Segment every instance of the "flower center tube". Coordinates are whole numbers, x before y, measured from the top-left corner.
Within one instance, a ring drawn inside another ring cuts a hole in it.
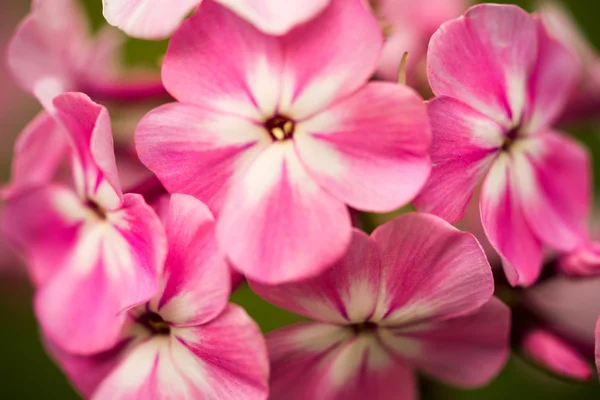
[[[265,127],[274,141],[281,141],[286,140],[292,138],[295,130],[295,122],[291,119],[285,116],[280,115],[276,115],[265,122]]]
[[[137,319],[137,322],[149,331],[153,335],[169,335],[171,331],[171,326],[158,314],[153,312],[149,312],[144,314]]]
[[[372,322],[368,321],[364,322],[352,325],[352,328],[357,335],[363,333],[369,333],[373,332],[377,330],[378,326],[377,324]]]
[[[95,201],[88,199],[85,204],[87,208],[95,214],[99,219],[104,220],[105,220],[107,216],[105,210],[98,204]]]
[[[516,140],[518,140],[521,135],[520,133],[522,128],[521,125],[516,125],[507,131],[504,141],[504,142],[501,148],[502,151],[510,151],[510,149],[513,144]]]

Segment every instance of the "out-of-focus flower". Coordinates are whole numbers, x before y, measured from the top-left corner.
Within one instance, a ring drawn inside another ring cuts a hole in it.
[[[542,21],[551,35],[569,49],[580,59],[584,71],[580,78],[577,88],[567,103],[560,118],[560,122],[571,122],[600,117],[600,57],[578,26],[570,13],[559,3],[555,1],[545,1],[540,9],[540,16]]]
[[[355,229],[349,251],[343,259],[322,275],[307,281],[268,287],[251,281],[251,287],[261,296],[278,306],[312,318],[315,322],[301,323],[269,333],[266,338],[271,362],[271,399],[366,399],[411,399],[417,397],[414,370],[419,370],[445,382],[466,387],[483,385],[498,373],[507,359],[510,315],[508,308],[492,296],[494,287],[491,269],[478,243],[471,234],[461,232],[435,216],[424,214],[406,214],[377,228],[371,237]]]
[[[369,0],[375,14],[381,23],[386,39],[377,72],[377,77],[395,82],[398,78],[399,69],[404,52],[408,52],[407,69],[407,81],[411,86],[421,89],[427,87],[427,78],[425,74],[425,58],[429,41],[434,32],[445,22],[461,15],[467,8],[469,0]]]
[[[104,16],[109,23],[120,28],[132,36],[149,39],[160,39],[169,36],[177,27],[183,18],[195,8],[202,0],[179,0],[175,2],[168,0],[162,0],[150,2],[135,0],[103,0]],[[286,33],[296,26],[308,21],[320,12],[329,4],[330,0],[214,0],[227,7],[265,33],[279,35]],[[205,3],[213,0],[204,0]]]
[[[64,128],[71,146],[73,187],[52,183],[25,190],[7,200],[2,222],[4,234],[22,250],[36,286],[35,311],[45,334],[62,347],[75,352],[94,352],[111,346],[120,333],[119,324],[125,323],[126,315],[115,316],[122,310],[146,301],[156,292],[156,277],[166,252],[164,233],[160,220],[139,194],[122,194],[116,167],[110,121],[107,110],[91,101],[87,96],[77,93],[66,93],[55,98],[54,104],[57,120]]]
[[[268,390],[268,360],[264,340],[257,326],[240,307],[227,303],[230,292],[228,266],[214,239],[214,218],[206,206],[191,196],[172,195],[165,223],[168,245],[168,255],[159,277],[158,290],[150,301],[122,313],[128,317],[120,341],[111,349],[102,353],[85,356],[72,354],[50,341],[48,348],[77,388],[86,398],[123,400],[128,399],[243,399],[251,400],[266,399]],[[111,323],[120,328],[119,319],[115,317]],[[89,308],[87,313],[93,313],[95,309]]]
[[[330,6],[314,20],[281,37],[266,36],[224,7],[208,0],[174,35],[163,63],[163,84],[180,103],[165,105],[149,113],[140,123],[136,131],[136,145],[141,161],[157,175],[169,192],[190,194],[205,202],[218,214],[217,232],[220,243],[235,267],[250,279],[273,284],[316,276],[344,255],[351,238],[351,223],[347,206],[361,210],[390,211],[408,203],[423,186],[431,168],[429,158],[430,132],[423,100],[410,88],[385,82],[367,83],[376,66],[382,42],[378,24],[362,0],[333,0]]]
[[[527,333],[523,339],[522,346],[524,353],[529,357],[542,366],[559,375],[578,380],[589,380],[592,375],[592,370],[590,365],[582,354],[574,347],[567,342],[561,337],[548,330],[537,328]]]
[[[432,174],[425,188],[415,202],[417,209],[435,214],[453,222],[463,217],[468,204],[481,181],[480,208],[482,223],[488,239],[501,256],[507,278],[512,285],[530,285],[537,280],[541,272],[544,246],[566,253],[577,247],[585,231],[591,202],[590,175],[591,166],[586,148],[555,131],[552,127],[578,81],[580,66],[575,57],[559,43],[551,38],[539,21],[516,6],[506,5],[480,5],[471,8],[464,17],[445,23],[431,39],[428,56],[428,74],[431,86],[436,96],[428,105],[434,135],[432,151]]]

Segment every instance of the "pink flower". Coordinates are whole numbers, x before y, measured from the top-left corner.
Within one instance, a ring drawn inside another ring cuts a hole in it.
[[[203,0],[179,0],[175,2],[167,0],[160,0],[149,3],[143,0],[103,0],[104,16],[109,23],[120,28],[132,36],[149,39],[160,39],[169,36],[178,26],[183,18],[199,5]],[[330,0],[214,0],[227,7],[262,31],[268,34],[280,35],[286,33],[296,26],[308,21],[319,13],[329,4]]]
[[[378,77],[395,82],[398,78],[399,67],[404,53],[408,51],[408,62],[407,67],[408,83],[416,87],[427,84],[424,72],[425,68],[425,58],[429,41],[434,32],[439,28],[441,24],[462,14],[467,7],[469,0],[369,0],[375,14],[379,19],[385,34],[386,40],[377,72]]]
[[[58,122],[63,126],[71,144],[73,188],[56,182],[25,190],[7,201],[3,219],[3,231],[22,251],[27,260],[33,280],[38,288],[35,300],[35,310],[44,332],[53,341],[72,352],[93,352],[112,346],[120,332],[119,323],[125,323],[125,316],[114,317],[121,311],[146,301],[156,292],[156,275],[163,261],[166,251],[164,232],[157,216],[139,194],[122,194],[116,167],[109,116],[106,109],[94,103],[84,94],[68,93],[55,97],[54,104]]]
[[[471,234],[461,232],[435,216],[424,214],[406,214],[377,228],[371,237],[355,229],[349,253],[322,276],[307,281],[268,287],[251,281],[251,286],[260,296],[278,306],[311,318],[314,322],[301,323],[275,331],[266,336],[271,362],[271,399],[411,399],[417,397],[414,369],[419,370],[445,382],[468,387],[483,385],[498,373],[507,359],[510,315],[508,308],[492,296],[494,287],[491,269],[480,246]]]
[[[549,37],[541,23],[518,7],[507,5],[482,5],[473,7],[461,18],[445,23],[431,39],[428,56],[428,75],[431,86],[437,97],[428,104],[434,138],[432,150],[433,169],[428,183],[414,203],[419,210],[433,213],[451,222],[459,221],[481,180],[480,210],[483,227],[490,242],[502,257],[506,275],[511,284],[527,286],[536,281],[541,271],[544,246],[562,252],[569,252],[578,245],[584,232],[590,206],[590,164],[587,152],[582,146],[551,128],[578,81],[579,65],[575,57],[561,45]]]
[[[241,307],[227,303],[230,292],[228,266],[214,239],[214,218],[206,206],[191,196],[174,194],[171,199],[165,225],[169,248],[167,258],[159,278],[159,289],[149,301],[123,313],[127,319],[120,341],[115,347],[103,353],[86,356],[74,355],[50,342],[49,350],[84,397],[94,399],[128,400],[139,399],[266,399],[268,390],[268,360],[264,340],[258,328]],[[120,328],[118,317],[108,322]]]
[[[382,40],[377,23],[361,0],[334,0],[330,6],[313,21],[281,37],[266,36],[222,6],[208,0],[173,36],[163,64],[163,84],[180,103],[165,105],[149,113],[140,123],[136,131],[136,145],[141,161],[157,175],[169,192],[190,194],[200,199],[219,215],[217,226],[218,239],[236,268],[252,279],[273,284],[315,276],[341,257],[347,249],[351,235],[350,217],[346,205],[362,210],[389,211],[406,204],[419,192],[429,173],[429,127],[423,102],[411,89],[389,83],[366,83],[376,67]]]
[[[586,359],[580,354],[578,350],[565,341],[559,336],[545,329],[538,328],[527,333],[524,338],[522,344],[525,354],[544,367],[559,375],[578,380],[589,380],[592,375],[592,370]]]

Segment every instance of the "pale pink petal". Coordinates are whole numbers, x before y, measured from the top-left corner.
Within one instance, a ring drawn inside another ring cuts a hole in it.
[[[103,0],[103,15],[110,24],[118,27],[133,37],[148,39],[162,39],[168,37],[177,27],[184,18],[201,0],[178,0],[174,2],[170,0]]]
[[[439,380],[463,387],[474,387],[486,384],[501,371],[509,356],[510,318],[510,310],[498,299],[492,298],[487,304],[470,314],[447,320],[410,326],[403,329],[385,330],[379,333],[380,340],[389,348],[397,351],[412,362],[418,369]]]
[[[257,28],[266,33],[276,35],[285,34],[291,29],[300,24],[308,21],[320,12],[329,4],[330,0],[290,0],[283,2],[279,0],[216,0],[229,7],[239,15],[253,23]]]
[[[517,190],[527,222],[537,237],[545,244],[563,252],[574,250],[585,234],[592,196],[591,189],[591,161],[587,150],[575,141],[557,132],[549,131],[526,140],[521,145],[526,157],[514,155],[511,162],[517,184]]]
[[[166,250],[164,231],[157,216],[139,194],[126,194],[123,209],[107,215],[107,221],[88,220],[80,228],[77,241],[68,258],[54,275],[36,294],[35,310],[43,330],[50,340],[70,352],[89,354],[113,347],[120,335],[127,314],[122,311],[147,301],[156,293],[157,287],[156,277],[164,262]]]
[[[361,231],[354,229],[349,249],[343,258],[321,275],[311,280],[274,286],[263,285],[256,282],[249,282],[253,290],[266,300],[277,306],[314,319],[322,321],[342,324],[363,322],[368,319],[374,312],[380,286],[380,261],[375,244],[371,238]]]
[[[407,87],[388,83],[370,83],[349,97],[334,104],[324,111],[298,125],[294,140],[301,160],[322,188],[354,208],[382,212],[392,211],[408,203],[419,191],[428,177],[431,163],[428,156],[430,141],[430,132],[426,110],[422,99]]]
[[[114,79],[119,72],[121,57],[122,46],[124,45],[126,37],[118,30],[110,26],[106,25],[99,30],[93,39],[93,44],[87,48],[87,57],[82,57],[79,61],[82,70],[81,73],[85,74],[86,78],[85,80],[86,86],[92,84],[96,81]]]
[[[272,141],[265,129],[239,117],[185,104],[173,103],[157,108],[145,116],[136,129],[135,139],[137,152],[142,162],[157,175],[169,192],[190,194],[205,202],[213,212],[219,212],[232,183],[235,179],[260,153]]]
[[[483,4],[470,8],[464,16],[446,23],[432,36],[428,53],[428,78],[433,92],[438,96],[444,95],[458,99],[490,117],[503,125],[509,126],[512,121],[519,121],[525,104],[528,79],[535,66],[538,48],[536,23],[528,13],[514,5]]]
[[[284,399],[297,400],[311,399],[358,400],[368,398],[387,400],[396,399],[417,399],[416,381],[411,369],[403,360],[393,357],[381,346],[373,335],[364,335],[356,336],[352,328],[318,323],[299,323],[267,334],[267,342],[271,364],[271,399],[276,400]]]
[[[459,220],[463,217],[474,192],[485,175],[504,140],[503,131],[499,125],[488,117],[460,101],[446,97],[438,97],[427,103],[433,136],[431,156],[433,166],[428,182],[414,202],[415,207],[420,211],[431,213],[453,223]]]
[[[571,276],[581,277],[596,276],[600,274],[600,243],[596,242],[583,241],[583,243],[574,250],[566,254],[561,255],[558,260],[558,267],[561,273]]]
[[[297,156],[292,141],[275,142],[264,151],[244,173],[228,197],[219,217],[217,225],[217,237],[234,266],[248,278],[264,283],[275,284],[316,276],[342,257],[348,247],[351,236],[350,214],[344,204],[321,189],[308,175]]]
[[[169,250],[163,274],[163,289],[156,297],[158,310],[161,316],[171,324],[187,326],[202,324],[215,318],[227,305],[231,289],[230,270],[223,253],[219,250],[215,236],[215,220],[208,207],[198,200],[188,195],[175,194],[171,196],[169,210],[165,225]]]
[[[592,370],[585,357],[567,342],[558,336],[549,331],[542,329],[536,329],[527,333],[524,338],[522,344],[524,353],[537,363],[555,373],[567,377],[579,380],[589,380],[592,376]]]
[[[16,142],[12,158],[11,181],[2,191],[2,195],[10,197],[25,189],[34,187],[49,183],[55,176],[59,167],[63,161],[66,161],[68,148],[66,135],[50,115],[45,112],[41,112],[30,122],[20,134]]]
[[[524,163],[515,164],[508,153],[503,152],[499,155],[485,179],[480,196],[480,208],[482,224],[487,237],[494,248],[502,258],[504,270],[511,285],[529,286],[537,280],[541,272],[542,266],[542,245],[527,222],[518,192],[519,168]]]
[[[80,194],[97,202],[100,206],[110,210],[118,207],[123,200],[123,195],[120,185],[116,163],[110,118],[106,108],[93,102],[89,97],[82,93],[66,93],[56,97],[53,102],[56,109],[57,121],[64,126],[74,151],[74,179]]]
[[[493,293],[494,287],[491,269],[480,246],[471,234],[459,231],[443,220],[430,214],[411,213],[403,215],[377,228],[372,236],[377,244],[382,262],[381,282],[382,286],[374,321],[382,320],[381,324],[388,326],[396,326],[404,324],[463,315],[475,310],[487,302]]]

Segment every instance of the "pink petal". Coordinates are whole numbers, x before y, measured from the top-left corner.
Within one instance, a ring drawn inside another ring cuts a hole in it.
[[[351,96],[337,103],[310,119],[299,124],[294,140],[301,160],[322,188],[354,208],[373,211],[391,211],[408,203],[422,187],[430,171],[430,161],[428,156],[430,140],[430,132],[426,111],[422,99],[407,87],[389,83],[370,83]]]
[[[428,320],[464,315],[479,308],[488,301],[493,292],[494,285],[490,266],[480,246],[471,234],[459,231],[440,218],[427,214],[412,213],[403,215],[377,228],[372,235],[379,249],[382,259],[381,281],[382,285],[377,311],[372,319],[376,321],[383,319],[381,323],[387,326],[394,326]]]
[[[379,291],[380,281],[380,261],[375,244],[371,238],[361,231],[354,229],[349,249],[342,259],[318,277],[305,281],[274,286],[264,285],[253,281],[249,282],[253,290],[266,300],[277,306],[314,319],[327,322],[346,324],[352,322],[362,322],[368,319],[374,312]]]
[[[505,126],[512,121],[519,121],[526,98],[527,82],[536,62],[537,54],[537,28],[534,19],[524,11],[516,6],[508,5],[485,4],[475,6],[469,9],[464,17],[445,23],[431,38],[428,54],[428,78],[433,92],[438,96],[448,96],[460,100]]]
[[[232,183],[266,147],[271,141],[266,130],[253,124],[246,119],[186,104],[174,103],[157,108],[145,116],[136,129],[135,139],[137,152],[143,163],[158,176],[169,192],[190,194],[205,202],[215,212],[219,212]]]
[[[178,0],[176,3],[169,0],[162,0],[149,2],[145,0],[105,0],[103,3],[103,15],[110,24],[118,27],[130,35],[135,37],[147,39],[162,39],[168,37],[177,27],[184,18],[201,0]]]
[[[34,187],[49,183],[55,176],[60,165],[67,157],[67,142],[65,134],[50,115],[45,112],[40,112],[27,126],[20,134],[16,142],[12,158],[11,181],[3,190],[3,196],[13,196],[25,189]]]
[[[558,267],[561,273],[571,276],[582,277],[596,276],[600,274],[600,243],[594,242],[584,241],[581,245],[571,252],[560,256],[558,260]]]
[[[164,271],[164,289],[157,295],[159,312],[163,318],[173,324],[188,326],[201,324],[213,319],[225,309],[231,290],[230,271],[224,255],[219,250],[215,236],[215,219],[205,204],[190,196],[175,194],[171,196],[169,211],[165,225],[169,249]]]
[[[525,217],[534,234],[545,244],[561,251],[570,251],[575,249],[585,234],[587,221],[590,212],[591,194],[591,161],[587,150],[575,141],[559,133],[549,131],[530,139],[522,145],[525,152],[525,158],[515,155],[513,161],[515,178],[518,185],[518,194],[521,200]]]
[[[250,279],[269,284],[274,284],[316,276],[342,257],[350,242],[351,230],[350,216],[344,204],[324,191],[308,176],[296,154],[291,141],[275,142],[264,151],[245,172],[227,198],[217,224],[217,235],[219,242],[236,268]]]
[[[309,399],[356,400],[368,398],[379,399],[416,399],[417,395],[415,379],[411,370],[402,360],[391,358],[372,335],[356,336],[351,328],[318,323],[299,323],[267,334],[267,341],[271,363],[271,399],[276,400],[282,399],[299,400]]]
[[[117,171],[111,125],[107,109],[95,103],[87,96],[81,93],[67,93],[57,96],[53,101],[58,121],[65,127],[75,154],[74,161],[74,167],[75,181],[80,191],[89,198],[97,200],[100,206],[109,209],[113,209],[119,206],[122,201],[123,196]],[[103,185],[103,181],[107,182],[108,186]]]
[[[431,376],[448,383],[464,387],[474,387],[486,384],[498,374],[505,364],[509,355],[510,317],[510,309],[497,299],[493,297],[489,302],[474,312],[460,317],[381,333],[380,338],[386,346],[399,352],[421,370]]]
[[[298,25],[308,21],[320,12],[329,4],[330,0],[290,0],[283,2],[276,0],[216,0],[229,7],[239,15],[253,23],[257,28],[266,33],[276,35],[285,34],[291,29]]]
[[[597,324],[596,323],[595,334],[596,338],[595,345],[595,360],[597,371],[600,371],[600,318],[599,317]],[[600,372],[599,373],[599,378],[600,376]]]
[[[582,355],[568,343],[558,336],[544,329],[536,329],[527,333],[522,344],[524,353],[544,367],[557,374],[567,377],[579,380],[589,380],[592,376],[592,370],[584,356]]]
[[[495,250],[501,255],[505,273],[511,285],[529,286],[537,280],[541,272],[542,266],[542,245],[527,222],[518,192],[519,169],[511,159],[511,156],[506,153],[500,153],[484,181],[480,198],[480,207],[482,223],[487,236]],[[525,165],[521,162],[517,165]]]
[[[431,153],[433,167],[428,182],[414,202],[415,207],[420,211],[431,213],[453,223],[461,219],[464,215],[475,190],[485,175],[504,140],[503,130],[496,122],[462,102],[448,97],[437,97],[428,103],[428,110],[432,128],[433,138]]]
[[[37,293],[35,301],[35,310],[43,330],[50,340],[71,353],[89,354],[109,349],[119,339],[126,316],[122,311],[147,301],[155,294],[157,287],[156,276],[164,262],[166,242],[160,220],[139,194],[126,194],[124,198],[124,208],[106,218],[112,223],[88,221],[79,228],[78,239],[68,258],[61,267]]]

